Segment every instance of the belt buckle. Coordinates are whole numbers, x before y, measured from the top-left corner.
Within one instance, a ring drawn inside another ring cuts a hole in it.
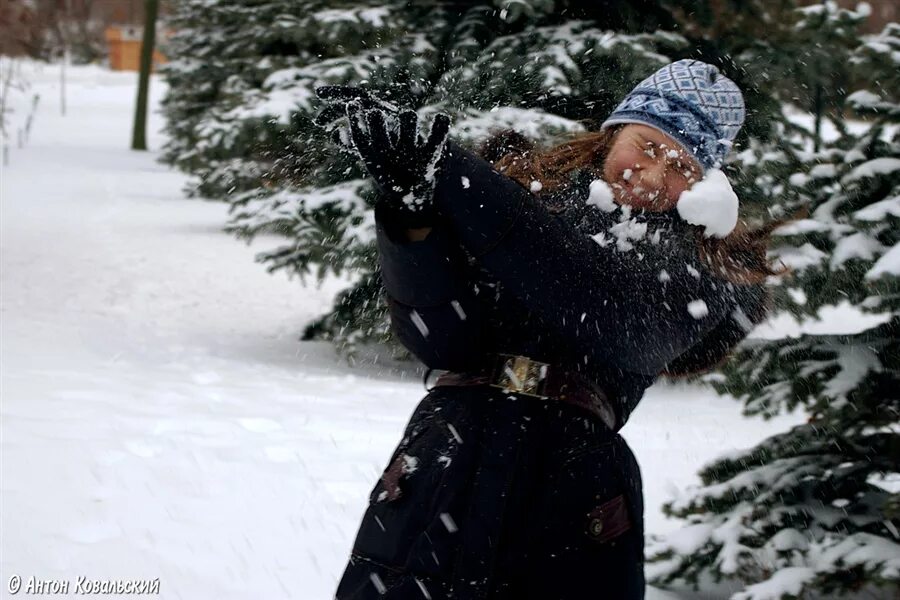
[[[528,357],[501,353],[492,378],[496,382],[489,385],[500,388],[507,392],[526,395],[544,399],[550,398],[545,393],[549,364],[533,360]]]

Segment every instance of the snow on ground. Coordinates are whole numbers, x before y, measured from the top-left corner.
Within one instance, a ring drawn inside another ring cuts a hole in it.
[[[325,310],[343,281],[330,279],[319,289],[267,274],[252,256],[276,241],[264,237],[249,248],[219,230],[226,219],[225,205],[182,198],[183,176],[155,162],[155,154],[128,151],[136,76],[88,66],[69,70],[68,116],[59,115],[58,66],[26,65],[40,103],[28,145],[10,149],[9,164],[0,171],[0,318],[0,532],[0,590],[14,573],[26,578],[159,579],[162,598],[330,598],[343,568],[368,494],[423,391],[417,370],[371,364],[352,369],[337,359],[328,344],[297,341],[304,323]],[[658,507],[696,481],[695,470],[717,454],[747,446],[800,420],[798,415],[768,422],[741,419],[738,403],[696,386],[660,385],[652,388],[623,431],[639,459],[644,474],[647,534],[668,532],[680,524],[664,518]],[[163,141],[160,115],[152,113],[150,144],[157,151]],[[164,85],[154,78],[151,101],[159,103]],[[648,598],[678,598],[672,593],[652,590]],[[31,97],[19,95],[19,108]]]

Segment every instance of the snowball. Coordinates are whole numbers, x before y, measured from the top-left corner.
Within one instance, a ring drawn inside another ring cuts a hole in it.
[[[536,180],[532,180],[530,184],[530,190],[532,193],[536,193],[542,190],[543,186],[541,182]]]
[[[700,319],[708,315],[709,311],[706,303],[702,299],[698,299],[691,302],[687,304],[687,309],[691,316],[696,319]]]
[[[600,179],[592,181],[589,187],[589,196],[586,202],[587,204],[596,206],[604,212],[613,212],[617,206],[613,199],[613,192],[607,183]]]
[[[462,175],[461,179],[462,187],[467,190],[470,186],[470,181],[468,177]]]
[[[623,172],[622,176],[625,181],[630,181],[631,177],[632,177],[633,173],[632,169],[625,169]]]
[[[663,269],[659,272],[658,279],[659,281],[664,283],[670,281],[671,279],[670,275],[668,273],[665,269]]]
[[[681,194],[677,204],[677,210],[682,219],[692,224],[705,227],[704,236],[725,237],[733,230],[737,223],[738,211],[738,199],[724,173],[717,169],[711,169],[703,179]]]
[[[647,222],[639,222],[635,219],[626,219],[610,227],[608,231],[616,237],[618,250],[624,252],[633,249],[634,246],[632,242],[642,240],[646,234],[647,230]]]

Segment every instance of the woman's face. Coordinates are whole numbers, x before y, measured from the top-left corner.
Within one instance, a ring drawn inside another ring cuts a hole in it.
[[[681,193],[689,188],[702,177],[702,169],[698,162],[675,140],[655,128],[639,124],[627,124],[616,135],[603,165],[603,178],[612,189],[616,202],[649,211],[665,211],[674,208]]]

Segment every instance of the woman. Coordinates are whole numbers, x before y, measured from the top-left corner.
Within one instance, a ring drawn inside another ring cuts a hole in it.
[[[321,90],[320,96],[346,108],[350,130],[337,138],[360,155],[382,194],[375,208],[379,257],[395,335],[431,369],[447,370],[414,411],[404,435],[374,489],[336,595],[339,600],[354,598],[627,599],[644,598],[642,478],[634,456],[618,432],[652,381],[666,371],[706,370],[722,359],[764,313],[764,279],[772,273],[765,260],[765,233],[737,230],[723,240],[704,236],[703,229],[679,218],[678,197],[724,158],[742,123],[744,111],[740,90],[710,65],[687,59],[666,66],[637,86],[600,127],[541,154],[518,144],[498,144],[506,150],[494,166],[446,140],[450,120],[438,114],[426,139],[418,135],[415,112],[399,111],[356,90]]]

